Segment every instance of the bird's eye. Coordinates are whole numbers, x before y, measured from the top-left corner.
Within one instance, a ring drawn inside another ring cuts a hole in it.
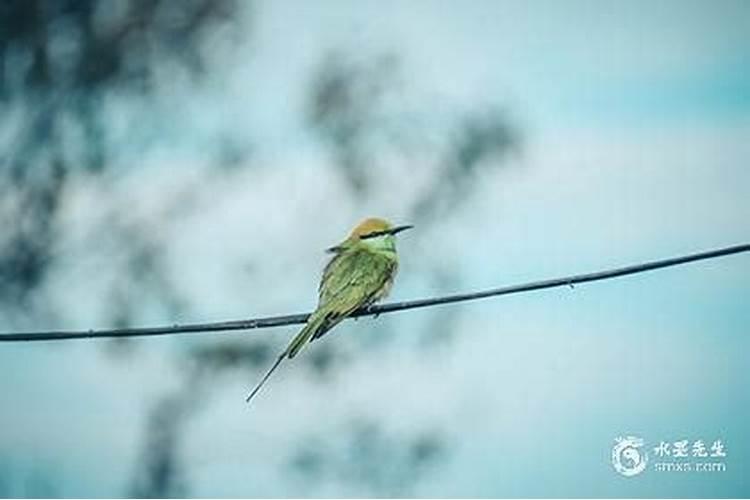
[[[375,232],[368,233],[360,236],[360,239],[368,239],[378,237],[384,235],[388,233],[387,231],[373,231]]]

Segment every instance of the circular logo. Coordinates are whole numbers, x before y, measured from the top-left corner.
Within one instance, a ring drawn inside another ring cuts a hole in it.
[[[634,476],[644,471],[646,467],[648,458],[646,451],[640,449],[644,444],[643,439],[632,436],[620,437],[615,439],[615,444],[612,450],[612,463],[616,471],[624,476],[629,477]]]

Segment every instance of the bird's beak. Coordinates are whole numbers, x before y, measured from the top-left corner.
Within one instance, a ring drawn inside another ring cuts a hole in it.
[[[389,230],[390,234],[394,235],[405,230],[406,230],[410,229],[414,227],[413,225],[404,225],[400,226],[397,226]]]

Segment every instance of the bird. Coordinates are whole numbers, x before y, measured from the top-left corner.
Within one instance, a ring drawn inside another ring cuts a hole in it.
[[[302,329],[279,355],[275,362],[246,398],[248,404],[284,359],[293,359],[304,347],[307,343],[322,337],[336,325],[359,309],[367,308],[387,296],[391,288],[398,269],[398,260],[395,235],[413,227],[412,225],[395,225],[384,219],[370,216],[358,223],[341,243],[327,249],[333,255],[324,268],[318,289],[318,305]]]

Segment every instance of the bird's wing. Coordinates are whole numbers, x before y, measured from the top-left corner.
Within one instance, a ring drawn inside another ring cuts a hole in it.
[[[391,275],[395,266],[395,262],[389,259],[366,250],[356,250],[336,255],[329,263],[324,270],[319,287],[319,306],[324,306],[339,298],[343,295],[348,295],[353,292],[352,296],[366,295],[379,290]]]
[[[362,271],[369,267],[369,260],[370,256],[363,251],[359,250],[352,250],[336,254],[328,263],[325,268],[318,288],[319,296],[319,306],[323,306],[347,288],[352,282],[361,277]]]
[[[326,312],[326,318],[324,323],[314,334],[313,339],[322,337],[328,330],[342,319],[361,307],[368,305],[378,298],[379,294],[390,280],[395,269],[396,262],[365,250],[359,250],[336,255],[325,268],[319,289],[320,300],[319,309]]]

